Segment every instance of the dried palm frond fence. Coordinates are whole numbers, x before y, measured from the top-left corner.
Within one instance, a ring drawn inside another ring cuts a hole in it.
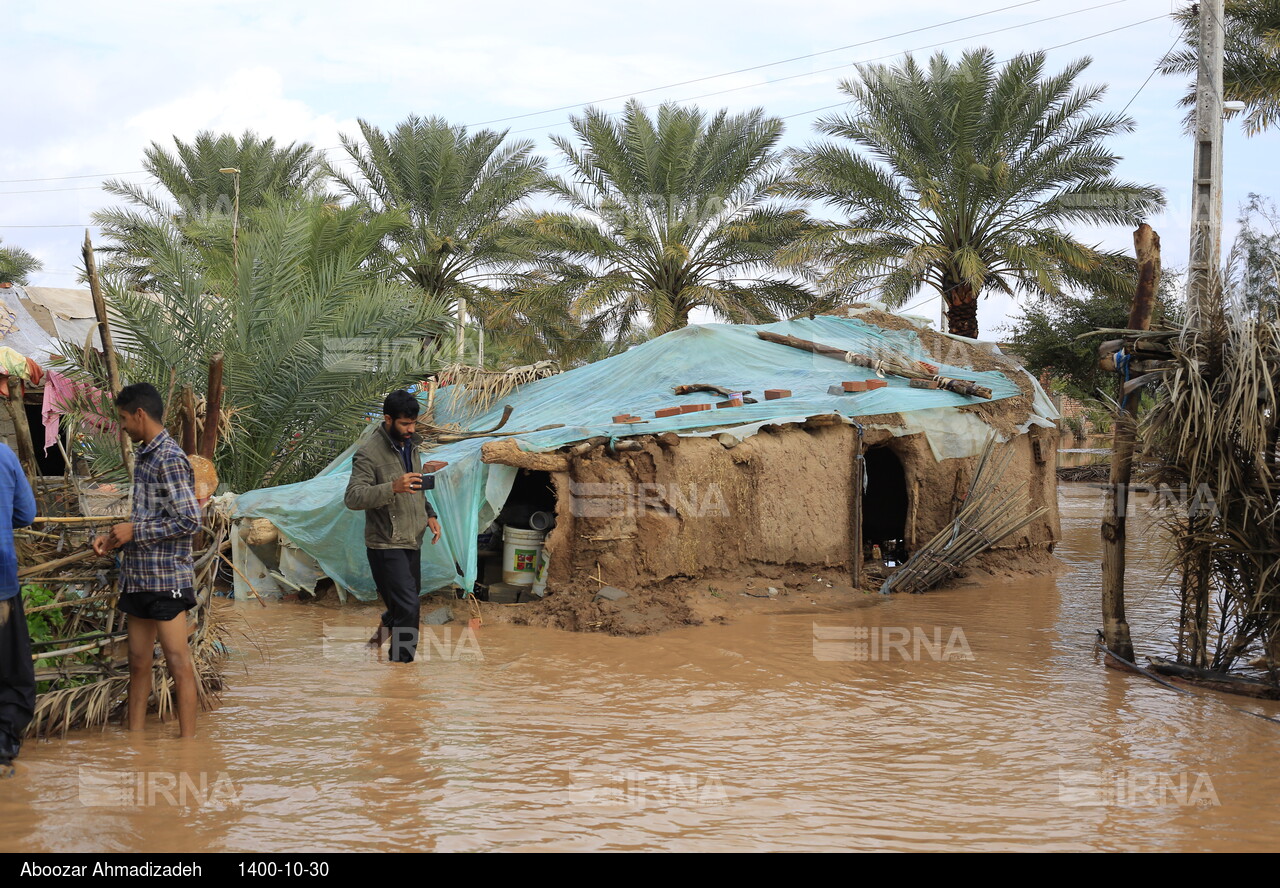
[[[962,507],[954,520],[925,545],[916,551],[904,565],[885,580],[880,591],[884,594],[895,592],[923,593],[949,579],[965,562],[996,545],[1047,512],[1046,507],[1028,512],[1030,501],[1025,481],[1005,493],[998,490],[1001,481],[1007,471],[1014,452],[1012,447],[999,448],[996,435],[992,435],[983,450]]]
[[[32,528],[15,531],[19,560],[19,576],[29,628],[33,627],[33,658],[36,668],[37,700],[34,718],[28,732],[32,736],[63,734],[72,729],[106,725],[123,708],[129,675],[124,617],[115,607],[119,593],[114,559],[96,557],[88,543],[120,518],[65,516],[38,519]],[[207,508],[204,529],[198,538],[195,559],[197,605],[187,618],[191,620],[190,644],[195,666],[200,705],[208,709],[223,686],[225,622],[217,611],[226,604],[212,596],[221,552],[229,546],[230,522]],[[157,647],[153,669],[152,709],[165,719],[174,713],[173,684]]]
[[[1163,510],[1162,520],[1175,539],[1175,565],[1181,573],[1175,666],[1215,673],[1220,681],[1233,671],[1262,678],[1274,688],[1280,688],[1280,469],[1277,465],[1277,446],[1280,441],[1280,319],[1274,306],[1251,310],[1222,295],[1220,288],[1202,314],[1200,323],[1160,337],[1168,356],[1159,376],[1156,401],[1139,427],[1142,446],[1152,464],[1141,473],[1141,481],[1183,492],[1179,508]]]

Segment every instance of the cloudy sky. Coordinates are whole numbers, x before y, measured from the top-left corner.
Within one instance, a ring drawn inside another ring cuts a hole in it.
[[[813,139],[812,123],[840,101],[837,85],[860,62],[989,45],[1001,60],[1023,50],[1048,49],[1051,70],[1085,54],[1094,60],[1083,79],[1108,85],[1106,110],[1129,108],[1138,128],[1114,143],[1121,177],[1165,187],[1170,209],[1150,222],[1162,236],[1166,264],[1186,264],[1192,147],[1176,103],[1186,84],[1156,75],[1143,85],[1176,36],[1169,14],[1184,0],[895,0],[891,2],[650,0],[640,5],[556,0],[539,4],[496,0],[483,4],[388,2],[345,3],[243,0],[87,3],[51,1],[10,6],[6,16],[6,137],[0,150],[0,239],[35,253],[46,267],[32,283],[73,287],[81,240],[91,214],[110,200],[97,186],[105,176],[145,181],[139,165],[147,143],[191,138],[200,129],[259,133],[330,149],[363,118],[385,129],[410,114],[443,116],[456,124],[490,126],[535,139],[550,157],[549,134],[568,132],[567,115],[590,103],[614,111],[631,95],[649,104],[671,99],[739,110],[760,106],[786,120],[788,145]],[[1280,199],[1276,162],[1280,132],[1247,139],[1228,123],[1225,151],[1227,220],[1251,190]],[[1017,308],[994,295],[980,309],[981,329],[989,335]],[[1132,248],[1129,230],[1088,231],[1088,237],[1113,248]],[[938,301],[921,301],[915,311],[938,317]]]

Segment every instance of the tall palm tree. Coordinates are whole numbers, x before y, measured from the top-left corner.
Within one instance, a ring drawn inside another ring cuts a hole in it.
[[[0,247],[0,283],[9,283],[21,285],[27,285],[30,274],[40,271],[43,267],[41,262],[33,255],[27,251],[16,247]]]
[[[825,286],[847,291],[877,288],[890,305],[901,305],[921,287],[934,287],[945,299],[950,332],[977,338],[977,299],[989,288],[1011,295],[1058,296],[1071,286],[1116,293],[1133,285],[1124,256],[1079,242],[1066,228],[1070,225],[1132,225],[1164,204],[1160,188],[1117,180],[1110,175],[1120,159],[1105,145],[1109,137],[1133,130],[1133,120],[1120,114],[1089,113],[1106,88],[1074,85],[1090,59],[1080,59],[1058,74],[1046,75],[1044,52],[1017,56],[998,70],[990,49],[968,51],[954,64],[939,52],[924,68],[909,56],[900,66],[861,66],[859,78],[841,84],[855,108],[819,121],[818,130],[848,141],[815,144],[793,154],[794,179],[785,186],[786,193],[828,205],[847,218],[819,225],[787,252],[790,262],[822,265]]]
[[[521,245],[538,264],[540,273],[512,299],[511,310],[529,311],[534,302],[572,308],[572,313],[623,341],[648,323],[656,335],[685,326],[693,309],[706,308],[720,319],[741,323],[774,320],[780,311],[800,311],[812,300],[800,283],[776,272],[772,264],[776,251],[803,230],[806,217],[797,209],[779,205],[769,196],[781,166],[777,147],[784,125],[759,109],[733,116],[723,109],[710,117],[698,108],[663,104],[652,119],[641,104],[631,99],[617,121],[596,107],[570,119],[577,139],[551,137],[569,167],[569,175],[551,180],[548,189],[568,207],[566,212],[528,212],[521,219]]]
[[[361,207],[340,208],[315,197],[306,201],[274,199],[251,211],[241,244],[239,280],[233,281],[219,251],[171,248],[154,258],[159,288],[152,293],[137,293],[123,276],[108,276],[106,290],[126,382],[148,381],[172,396],[186,384],[203,393],[209,357],[224,353],[224,407],[233,413],[232,434],[221,439],[215,459],[221,480],[237,491],[303,480],[313,475],[349,444],[388,391],[407,385],[433,368],[419,343],[443,330],[446,307],[392,279],[381,259],[383,241],[405,221],[397,214],[371,216]],[[62,343],[72,374],[101,388],[107,387],[101,362],[74,343]],[[94,451],[107,459],[119,449],[99,445]],[[180,240],[181,233],[171,228],[170,238]]]
[[[539,188],[545,177],[545,161],[535,154],[532,140],[506,141],[506,131],[481,130],[471,133],[438,117],[422,118],[412,115],[388,133],[361,119],[361,139],[342,136],[342,143],[355,168],[354,173],[332,166],[329,173],[358,204],[373,212],[399,211],[405,216],[405,223],[387,237],[398,273],[429,297],[446,300],[455,306],[459,322],[464,321],[468,303],[484,303],[493,299],[495,289],[510,281],[520,257],[511,250],[508,237],[511,214]]]
[[[1241,122],[1246,135],[1254,135],[1280,123],[1280,0],[1225,0],[1223,90],[1225,100],[1244,101],[1247,107]],[[1163,74],[1192,75],[1192,82],[1180,105],[1192,108],[1187,119],[1189,127],[1194,122],[1195,78],[1198,68],[1199,26],[1198,4],[1177,11],[1174,15],[1182,29],[1182,48],[1161,60],[1157,69]]]
[[[318,192],[325,174],[319,153],[310,144],[296,143],[280,146],[270,137],[264,139],[247,130],[241,137],[202,131],[189,143],[175,137],[173,153],[154,141],[144,152],[143,166],[159,187],[121,180],[107,180],[102,188],[127,202],[125,206],[108,208],[93,214],[107,238],[105,269],[124,274],[137,286],[152,288],[156,282],[151,263],[158,249],[170,241],[168,228],[182,232],[182,243],[221,247],[230,262],[234,223],[242,225],[254,209],[273,199],[304,197]],[[221,173],[223,169],[239,169],[239,175]],[[235,219],[237,179],[239,219]]]

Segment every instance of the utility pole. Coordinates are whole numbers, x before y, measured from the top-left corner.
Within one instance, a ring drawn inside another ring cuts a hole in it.
[[[461,365],[465,351],[465,341],[464,334],[467,314],[467,310],[465,297],[461,295],[457,297],[456,342],[457,356],[455,360]]]
[[[238,290],[238,216],[240,192],[240,168],[220,168],[219,173],[233,175],[234,195],[232,240],[233,252],[233,287]]]
[[[1222,188],[1224,0],[1202,0],[1196,5],[1199,21],[1199,61],[1196,90],[1196,110],[1192,216],[1188,278],[1188,312],[1192,325],[1196,324],[1207,303],[1212,283],[1219,272],[1223,199]]]

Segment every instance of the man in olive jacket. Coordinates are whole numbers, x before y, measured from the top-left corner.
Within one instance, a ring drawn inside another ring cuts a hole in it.
[[[424,492],[435,485],[431,474],[447,464],[436,460],[423,464],[416,449],[421,440],[414,432],[420,405],[408,391],[395,391],[385,398],[383,422],[357,449],[344,499],[348,509],[365,511],[365,541],[368,560],[379,595],[386,607],[379,628],[369,643],[379,646],[390,637],[389,660],[410,663],[416,654],[420,616],[420,550],[426,529],[431,529],[433,546],[442,536],[437,517]]]

